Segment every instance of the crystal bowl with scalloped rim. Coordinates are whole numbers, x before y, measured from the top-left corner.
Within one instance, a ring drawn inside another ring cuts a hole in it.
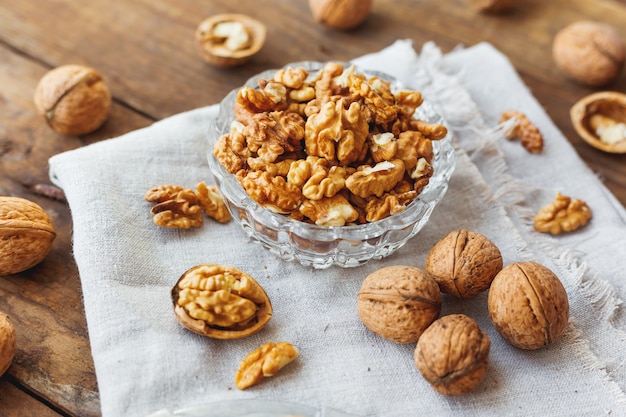
[[[213,154],[214,143],[224,134],[230,132],[230,125],[234,118],[234,105],[238,88],[229,93],[220,103],[218,116],[209,123],[208,138],[209,142],[208,165],[234,219],[248,236],[277,256],[287,261],[297,261],[303,265],[321,269],[335,265],[342,267],[356,267],[371,260],[384,258],[402,247],[426,225],[433,211],[447,191],[449,181],[455,167],[455,158],[450,130],[445,138],[433,141],[434,158],[432,162],[434,173],[426,187],[404,210],[381,220],[365,224],[338,226],[321,226],[294,220],[285,215],[276,213],[261,206],[248,195],[238,180],[221,165]],[[442,116],[425,100],[417,109],[414,118],[446,126]],[[402,86],[389,75],[358,68],[354,70],[369,77],[374,76],[391,81],[394,92]],[[250,78],[244,86],[258,88],[259,78],[272,79],[275,68],[256,75]],[[301,66],[312,72],[322,69],[325,63],[317,62],[292,63],[283,68]]]

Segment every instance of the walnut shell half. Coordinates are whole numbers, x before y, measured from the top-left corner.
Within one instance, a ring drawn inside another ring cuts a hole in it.
[[[417,367],[425,379],[439,392],[445,395],[463,395],[475,389],[484,379],[488,370],[490,343],[488,335],[482,331],[474,320],[462,314],[454,314],[442,317],[434,322],[422,335],[418,341],[414,354],[414,360]]]
[[[269,298],[259,283],[246,273],[233,267],[211,264],[204,264],[193,267],[184,273],[173,288],[171,292],[175,315],[180,323],[186,328],[201,335],[218,339],[236,339],[245,337],[258,332],[268,323],[272,315],[272,306]]]
[[[56,233],[52,223],[48,215],[40,206],[33,202],[22,198],[5,196],[0,198],[0,276],[18,273],[26,270],[41,262],[51,249]]]
[[[390,266],[379,269],[366,277],[358,294],[358,314],[365,326],[380,336],[398,343],[414,343],[431,323],[439,317],[442,302],[439,288],[434,280],[420,269],[412,266]]]
[[[433,277],[438,284],[442,292],[452,295],[458,298],[471,298],[488,289],[495,276],[502,269],[503,263],[501,253],[495,244],[485,236],[469,230],[460,229],[452,231],[433,246],[428,255],[425,265],[425,271]]]
[[[588,95],[579,100],[570,110],[571,120],[576,131],[584,141],[596,148],[609,153],[626,153],[626,94],[612,91],[603,91]]]
[[[536,262],[528,261],[513,263],[504,268],[494,279],[491,285],[488,296],[488,308],[490,317],[496,329],[501,336],[512,345],[521,349],[534,350],[554,342],[560,338],[567,325],[569,317],[569,304],[566,292],[558,277],[548,268]]]
[[[243,14],[231,14],[214,15],[202,21],[196,29],[195,37],[199,52],[202,58],[212,65],[220,67],[233,67],[246,63],[261,49],[265,42],[267,29],[265,25],[259,21]]]

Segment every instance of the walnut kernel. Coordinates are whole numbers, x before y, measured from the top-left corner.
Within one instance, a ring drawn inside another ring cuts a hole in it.
[[[111,103],[111,96],[110,91],[101,74],[95,69],[80,65],[64,65],[51,70],[42,77],[37,86],[34,96],[34,101],[38,112],[46,121],[51,128],[60,133],[68,135],[81,135],[89,133],[100,127],[108,117]]]
[[[494,279],[489,290],[488,299],[488,309],[490,317],[498,333],[510,344],[521,349],[535,350],[554,342],[558,340],[567,326],[569,315],[569,304],[567,294],[560,280],[550,269],[536,262],[528,261],[513,263],[505,267]]]
[[[11,364],[16,353],[16,335],[14,327],[11,322],[10,318],[5,314],[0,312],[0,377],[7,371]]]
[[[441,310],[441,296],[437,283],[420,269],[412,266],[388,266],[375,271],[365,278],[359,291],[357,304],[358,314],[365,326],[375,333],[382,337],[401,344],[414,343],[431,323],[438,318]]]
[[[563,28],[554,37],[552,49],[553,58],[558,68],[568,77],[578,82],[591,86],[599,86],[606,85],[612,82],[620,75],[625,59],[625,44],[617,32],[611,25],[593,21],[577,21]]]
[[[535,154],[543,152],[543,137],[537,126],[530,121],[525,114],[517,111],[509,110],[501,113],[500,123],[504,123],[510,120],[514,121],[510,128],[506,133],[506,137],[510,140],[518,136],[522,145],[527,151]]]
[[[534,218],[534,227],[536,231],[557,235],[563,232],[570,232],[578,229],[588,223],[592,216],[592,212],[588,206],[584,201],[577,199],[573,199],[558,192],[554,200],[540,209]]]
[[[297,359],[299,355],[299,351],[293,344],[286,342],[281,342],[275,343],[271,342],[267,342],[247,355],[241,362],[235,376],[235,383],[238,388],[243,390],[261,382],[264,377],[270,377],[276,375],[283,367]]]
[[[488,336],[478,325],[474,320],[462,314],[452,314],[440,318],[427,328],[418,340],[414,354],[414,360],[417,367],[425,379],[439,392],[445,395],[456,396],[466,394],[475,389],[484,379],[487,373],[489,361],[490,341]]]
[[[218,339],[235,339],[245,337],[260,331],[269,321],[272,315],[272,308],[269,298],[259,283],[246,273],[236,268],[213,264],[203,264],[191,268],[183,274],[171,291],[175,314],[180,323],[186,328],[201,335]]]
[[[432,247],[427,257],[424,269],[438,284],[442,292],[453,295],[458,298],[471,298],[488,289],[497,273],[502,269],[503,261],[500,251],[494,243],[486,237],[478,233],[462,229],[450,232]]]
[[[26,199],[16,197],[0,196],[0,276],[18,273],[28,269],[41,262],[49,252],[56,235],[54,227],[47,213],[37,204]]]

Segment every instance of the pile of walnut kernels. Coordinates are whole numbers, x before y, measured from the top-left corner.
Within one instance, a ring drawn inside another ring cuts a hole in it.
[[[444,126],[416,119],[412,116],[423,101],[421,92],[405,90],[393,92],[389,81],[376,77],[368,77],[338,63],[328,63],[318,72],[312,73],[301,67],[277,70],[271,80],[259,79],[259,88],[245,87],[238,91],[235,103],[235,118],[229,132],[220,137],[214,147],[214,153],[221,165],[238,179],[249,196],[265,208],[289,216],[293,219],[324,226],[339,226],[378,221],[401,211],[418,196],[433,174],[433,152],[432,141],[444,138],[448,132]]]

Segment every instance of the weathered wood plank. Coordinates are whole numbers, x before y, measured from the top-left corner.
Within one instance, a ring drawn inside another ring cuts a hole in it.
[[[4,417],[61,417],[61,415],[43,404],[28,394],[20,390],[4,378],[0,379],[0,414]]]

